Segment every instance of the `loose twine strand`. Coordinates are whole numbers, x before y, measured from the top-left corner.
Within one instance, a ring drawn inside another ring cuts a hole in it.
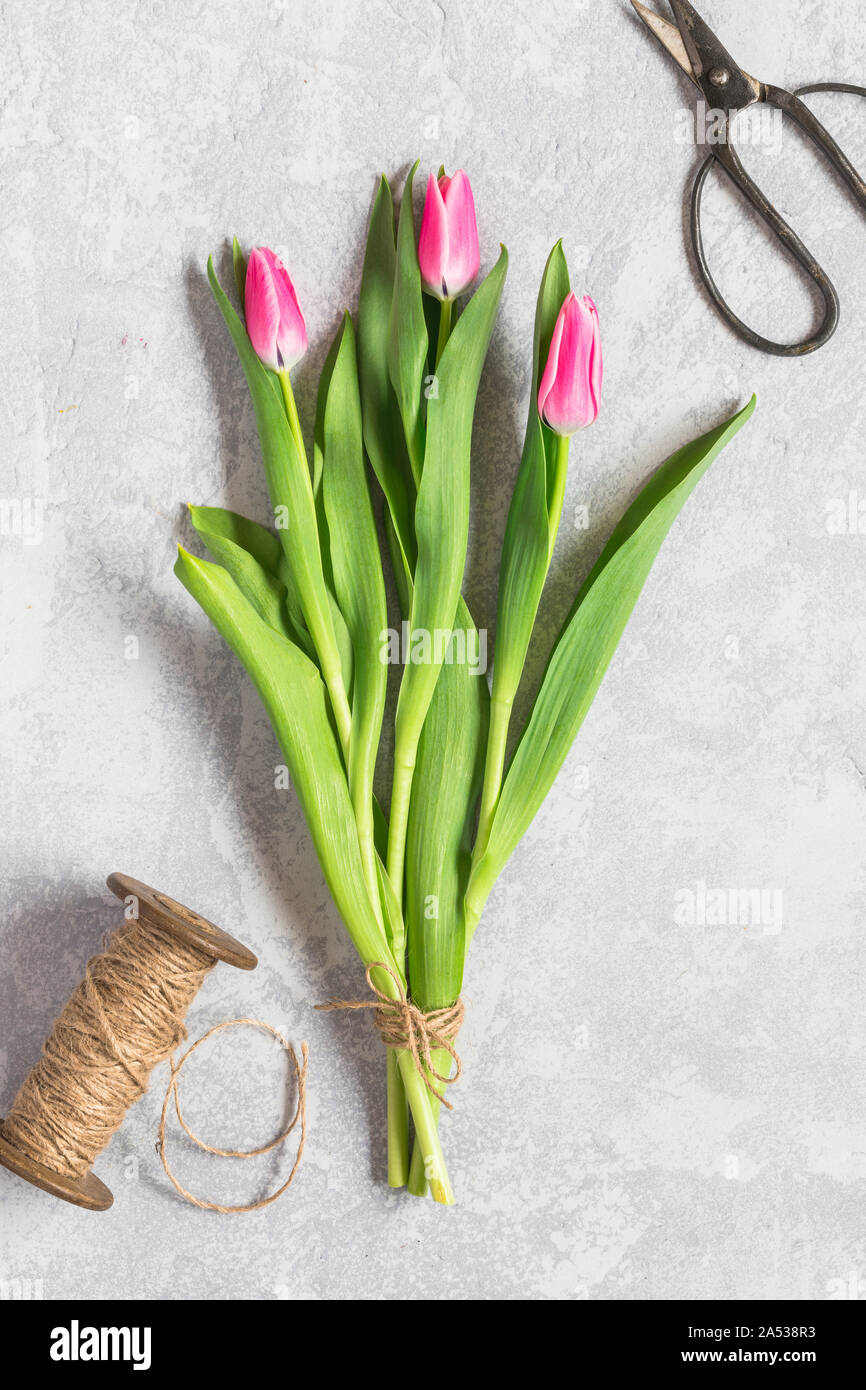
[[[166,1175],[179,1194],[196,1207],[227,1214],[259,1210],[275,1202],[291,1186],[300,1164],[306,1140],[306,1090],[309,1050],[306,1042],[301,1043],[302,1063],[300,1065],[292,1044],[277,1030],[263,1021],[250,1018],[239,1018],[215,1025],[190,1046],[177,1063],[171,1060],[171,1078],[164,1098],[159,1125],[157,1148]],[[213,1035],[226,1029],[241,1025],[253,1027],[272,1035],[291,1058],[297,1081],[297,1104],[293,1118],[279,1135],[264,1145],[248,1150],[231,1150],[208,1145],[191,1130],[184,1118],[180,1106],[179,1085],[181,1070],[192,1053]],[[204,1152],[223,1157],[244,1159],[266,1154],[283,1144],[300,1120],[300,1137],[294,1163],[288,1177],[278,1189],[259,1201],[240,1205],[223,1205],[199,1198],[181,1185],[169,1164],[166,1152],[166,1121],[172,1097],[178,1122],[191,1141]]]
[[[372,1001],[337,999],[315,1006],[319,1011],[356,1010],[375,1010],[374,1022],[385,1047],[410,1052],[417,1070],[430,1094],[448,1109],[454,1107],[433,1084],[433,1080],[447,1086],[457,1081],[462,1073],[462,1064],[454,1046],[465,1015],[464,1003],[459,998],[453,1005],[425,1013],[410,1000],[399,976],[385,962],[374,962],[365,969],[367,985],[376,998]],[[433,1049],[447,1051],[456,1067],[454,1075],[444,1075],[435,1068],[432,1058]],[[378,968],[391,976],[398,994],[396,999],[379,989],[373,981],[372,972]]]
[[[307,1044],[302,1044],[302,1066],[290,1044],[274,1029],[258,1020],[238,1019],[213,1027],[189,1048],[177,1064],[172,1055],[187,1036],[185,1014],[215,962],[212,956],[163,932],[156,924],[130,918],[110,936],[104,952],[88,960],[84,975],[55,1022],[39,1060],[21,1086],[2,1125],[3,1139],[27,1156],[57,1174],[75,1178],[85,1175],[122,1123],[128,1109],[145,1094],[153,1067],[172,1057],[172,1071],[162,1111],[158,1148],[164,1169],[178,1192],[196,1206],[223,1212],[255,1211],[277,1199],[289,1187],[299,1167],[306,1136]],[[244,1023],[272,1033],[291,1057],[297,1077],[298,1099],[295,1115],[288,1127],[269,1144],[249,1151],[222,1150],[205,1144],[190,1131],[180,1109],[178,1086],[181,1069],[192,1052],[217,1031]],[[165,1154],[165,1128],[169,1102],[173,1095],[178,1119],[187,1134],[202,1150],[223,1156],[251,1157],[271,1151],[285,1141],[300,1119],[300,1141],[292,1172],[278,1191],[255,1203],[227,1207],[201,1200],[181,1186],[171,1170]]]

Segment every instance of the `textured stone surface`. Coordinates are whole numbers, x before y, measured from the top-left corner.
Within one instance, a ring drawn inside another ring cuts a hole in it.
[[[45,503],[29,537],[4,520],[0,1104],[7,1104],[89,954],[119,917],[103,876],[118,868],[155,883],[242,936],[262,958],[249,977],[223,967],[207,982],[190,1018],[194,1032],[242,1012],[264,1017],[312,1044],[311,1137],[297,1187],[277,1208],[234,1220],[196,1212],[173,1196],[153,1151],[163,1075],[97,1165],[117,1200],[102,1217],[63,1206],[0,1172],[2,1292],[24,1279],[47,1297],[415,1298],[827,1297],[864,1269],[863,975],[866,533],[833,534],[833,499],[863,501],[864,227],[854,208],[793,133],[748,152],[748,161],[839,283],[845,318],[831,346],[802,363],[764,358],[733,339],[698,291],[683,244],[684,192],[697,156],[683,134],[693,97],[620,0],[511,4],[262,4],[50,6],[41,1],[3,11],[2,495]],[[703,483],[670,537],[573,754],[492,898],[468,966],[464,1080],[445,1134],[460,1206],[447,1212],[383,1186],[383,1060],[370,1028],[310,1009],[315,1000],[360,988],[360,971],[328,897],[292,793],[274,789],[275,741],[245,676],[170,573],[176,540],[191,542],[184,501],[221,502],[264,518],[266,499],[246,390],[201,273],[226,234],[273,244],[288,257],[307,316],[313,352],[297,373],[302,417],[311,425],[317,372],[344,302],[354,306],[368,205],[379,169],[399,177],[417,154],[427,167],[465,165],[474,180],[485,264],[505,240],[513,265],[480,399],[474,468],[476,513],[466,591],[480,624],[493,626],[497,556],[525,410],[532,309],[546,250],[562,234],[578,288],[591,291],[602,313],[607,371],[603,418],[576,446],[544,630],[549,637],[612,522],[639,483],[672,449],[758,391],[756,417]],[[860,0],[785,4],[703,6],[747,68],[785,85],[863,74],[866,44]],[[810,326],[810,296],[723,189],[707,198],[710,249],[725,286],[758,328],[797,334]],[[229,1033],[189,1086],[189,1116],[211,1139],[255,1143],[275,1124],[282,1061],[264,1041]],[[234,1201],[262,1193],[280,1164],[232,1173],[176,1147],[182,1177]],[[763,920],[714,924],[701,916],[699,887],[767,891]],[[812,99],[854,156],[866,165],[866,114],[853,96]]]

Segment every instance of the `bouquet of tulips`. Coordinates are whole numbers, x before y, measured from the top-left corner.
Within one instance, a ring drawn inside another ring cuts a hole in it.
[[[458,310],[479,274],[480,254],[472,190],[464,172],[429,177],[419,240],[415,240],[412,169],[396,221],[389,183],[382,177],[372,208],[357,313],[345,313],[322,370],[310,457],[293,396],[290,372],[307,348],[306,326],[289,273],[270,249],[233,250],[239,309],[233,308],[209,261],[208,275],[250,388],[273,511],[268,528],[220,507],[192,507],[191,519],[213,562],[180,550],[175,572],[243,663],[269,715],[338,911],[364,965],[371,994],[353,1007],[372,1007],[387,1051],[388,1183],[448,1204],[453,1198],[438,1128],[445,1087],[459,1072],[455,1043],[466,954],[491,889],[545,798],[588,710],[664,538],[700,477],[754,409],[754,400],[729,421],[679,450],[650,479],[626,512],[578,593],[555,641],[525,726],[512,731],[512,713],[559,527],[571,439],[598,415],[602,376],[598,315],[591,299],[573,294],[562,244],[553,247],[541,280],[532,344],[532,379],[526,431],[502,548],[492,685],[479,658],[485,644],[461,595],[469,524],[471,435],[477,390],[506,275],[506,251]],[[374,790],[390,670],[399,667],[390,800],[386,812]],[[400,623],[389,623],[380,533],[389,557]]]

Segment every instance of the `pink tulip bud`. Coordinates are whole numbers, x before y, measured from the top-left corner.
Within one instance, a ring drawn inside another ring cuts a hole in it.
[[[268,247],[254,248],[249,257],[245,284],[244,303],[247,331],[254,350],[264,365],[274,370],[289,370],[306,354],[307,338],[305,323],[290,276],[282,262]]]
[[[453,300],[467,289],[478,273],[480,262],[479,244],[473,195],[468,177],[463,170],[459,170],[451,177],[429,175],[418,249],[421,276],[425,289],[440,300]]]
[[[598,314],[595,304],[587,294],[581,301],[571,291],[563,303],[555,325],[547,361],[539,388],[538,411],[545,423],[559,436],[569,436],[594,422],[599,414],[602,379],[602,357]]]

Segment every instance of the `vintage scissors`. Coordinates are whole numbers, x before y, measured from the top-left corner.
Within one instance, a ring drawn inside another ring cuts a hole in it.
[[[795,93],[756,80],[739,68],[688,0],[669,0],[677,23],[671,23],[635,0],[631,0],[638,14],[690,79],[701,90],[711,109],[724,108],[718,141],[698,173],[691,199],[691,235],[699,269],[708,291],[723,316],[739,336],[760,350],[779,356],[799,357],[815,351],[829,340],[838,326],[840,308],[838,296],[831,280],[785,220],[745,170],[734,145],[732,128],[738,114],[756,103],[765,103],[787,114],[826,155],[866,213],[866,184],[827,130],[799,98],[808,93],[830,91],[866,95],[866,88],[845,83],[819,83],[799,88]],[[782,344],[766,339],[747,326],[724,300],[707,263],[701,227],[702,196],[708,173],[718,163],[820,290],[825,304],[824,320],[817,334],[802,343]]]

